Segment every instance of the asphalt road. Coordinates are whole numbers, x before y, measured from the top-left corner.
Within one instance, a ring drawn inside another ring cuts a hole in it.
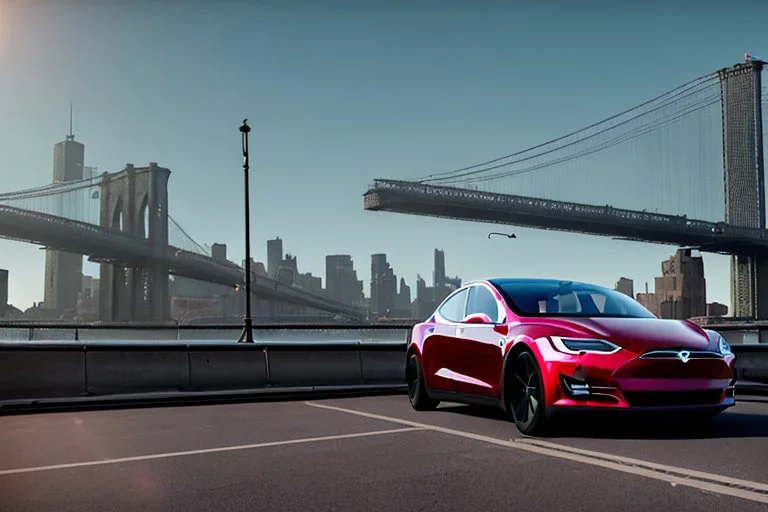
[[[0,509],[4,511],[221,511],[446,511],[511,510],[532,512],[615,510],[625,511],[672,510],[676,512],[724,511],[766,511],[768,503],[768,400],[742,401],[707,428],[685,429],[675,424],[599,423],[586,418],[571,420],[548,438],[524,438],[499,414],[479,408],[443,404],[436,412],[413,412],[405,395],[327,400],[194,406],[0,416]]]

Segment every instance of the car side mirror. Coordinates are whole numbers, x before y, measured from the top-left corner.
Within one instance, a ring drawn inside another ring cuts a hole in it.
[[[483,313],[476,313],[468,315],[464,318],[463,323],[474,324],[493,324],[493,322],[487,314]]]

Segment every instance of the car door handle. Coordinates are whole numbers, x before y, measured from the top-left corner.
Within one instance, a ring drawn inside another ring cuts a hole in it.
[[[462,335],[464,332],[464,328],[462,327],[458,327],[456,330],[457,335]]]

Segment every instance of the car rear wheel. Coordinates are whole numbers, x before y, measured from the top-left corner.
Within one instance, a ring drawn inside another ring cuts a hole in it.
[[[431,399],[427,394],[420,363],[416,355],[412,354],[408,359],[406,367],[406,380],[408,391],[409,400],[413,408],[418,411],[433,410],[439,405],[439,401]]]
[[[522,434],[532,435],[541,431],[545,422],[544,413],[544,394],[543,381],[539,367],[533,355],[528,350],[515,355],[505,379],[510,379],[507,389],[507,408],[515,422],[518,429]]]

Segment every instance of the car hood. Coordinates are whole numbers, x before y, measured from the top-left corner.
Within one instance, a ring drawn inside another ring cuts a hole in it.
[[[694,324],[683,320],[671,320],[652,318],[569,318],[560,320],[572,330],[582,333],[587,336],[593,336],[608,340],[626,349],[637,353],[649,350],[677,348],[693,350],[705,350],[709,347],[710,341],[708,336],[701,328]]]

